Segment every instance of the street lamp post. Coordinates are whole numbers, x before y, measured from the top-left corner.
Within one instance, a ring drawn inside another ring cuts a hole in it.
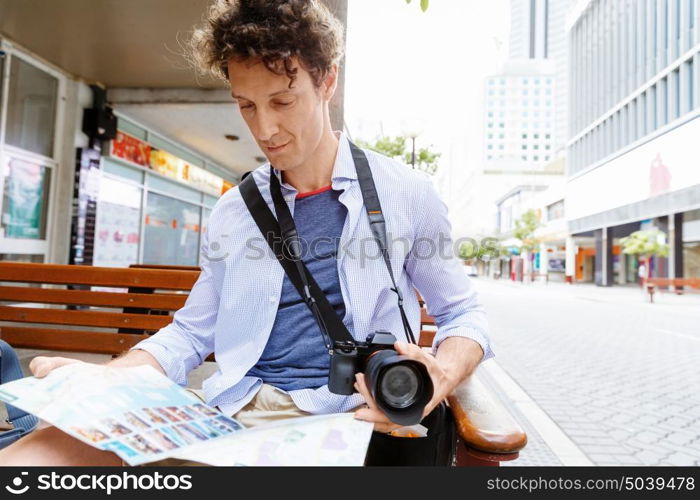
[[[422,126],[420,120],[416,118],[412,118],[414,119],[405,120],[403,124],[403,133],[405,137],[410,137],[412,144],[411,163],[412,169],[415,169],[416,163],[416,146],[415,148],[416,139],[422,132]]]
[[[411,161],[412,169],[415,169],[415,162],[416,158],[415,153],[415,142],[416,136],[414,135],[411,136],[412,144],[412,150]]]

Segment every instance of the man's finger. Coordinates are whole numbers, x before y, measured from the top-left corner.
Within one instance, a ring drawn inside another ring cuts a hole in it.
[[[439,364],[435,358],[435,357],[425,352],[419,346],[396,341],[395,348],[398,353],[410,359],[421,362],[426,365],[430,373],[431,372],[439,367]]]
[[[356,382],[355,386],[358,391],[363,397],[370,409],[377,409],[376,403],[365,383],[364,375],[361,373],[356,373]]]
[[[402,426],[389,420],[384,413],[378,410],[367,408],[363,408],[354,412],[354,417],[359,420],[370,422],[374,423],[374,431],[381,432],[387,433],[399,428]]]
[[[61,357],[53,357],[39,356],[31,360],[29,367],[33,375],[38,378],[43,378],[56,368],[81,361],[76,359]]]

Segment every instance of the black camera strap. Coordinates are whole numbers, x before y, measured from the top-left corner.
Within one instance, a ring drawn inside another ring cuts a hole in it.
[[[394,275],[391,266],[387,245],[386,225],[371,171],[367,158],[363,151],[350,141],[349,143],[351,151],[362,193],[364,203],[370,223],[370,227],[381,252],[390,276],[393,286],[392,290],[397,294],[398,305],[400,312],[405,333],[407,338],[411,343],[415,344],[416,342],[408,320],[403,307],[403,296],[395,281]]]
[[[301,257],[301,250],[295,225],[288,206],[282,196],[279,182],[271,165],[270,170],[270,190],[277,215],[276,220],[251,175],[238,186],[246,205],[259,228],[293,284],[312,312],[318,324],[327,346],[331,351],[330,339],[336,342],[353,342],[353,338],[306,267]],[[416,343],[403,307],[403,297],[395,281],[391,267],[387,249],[386,226],[371,172],[367,159],[363,151],[350,142],[351,150],[371,228],[390,275],[393,286],[392,290],[397,294],[399,307],[406,336],[410,342]]]
[[[313,313],[323,336],[327,348],[332,351],[332,344],[329,339],[353,343],[353,337],[333,308],[311,274],[301,260],[298,242],[289,244],[290,239],[284,237],[280,225],[262,196],[251,174],[239,184],[240,191],[246,205],[268,244],[284,269],[290,280]],[[271,169],[271,182],[277,181],[277,189],[271,189],[279,219],[288,221],[291,217],[288,206],[283,200],[277,179]],[[293,234],[289,234],[290,224],[286,223],[287,236],[296,235],[296,230],[292,223]],[[281,201],[276,197],[275,190],[280,195]],[[285,209],[289,219],[284,216]]]

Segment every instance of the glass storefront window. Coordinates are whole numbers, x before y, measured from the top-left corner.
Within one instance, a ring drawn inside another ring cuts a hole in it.
[[[15,56],[11,58],[7,113],[6,143],[19,148],[49,157],[53,157],[53,146],[55,130],[55,119],[58,89],[58,79]]]
[[[93,265],[109,267],[127,267],[131,264],[138,263],[140,232],[142,189],[131,184],[104,176],[100,179],[100,187],[96,215]]]
[[[203,237],[208,228],[208,223],[212,210],[209,208],[203,207],[202,210],[202,226],[201,233]]]
[[[0,224],[6,238],[38,239],[42,240],[46,238],[46,219],[51,169],[37,163],[21,160],[8,155],[3,173],[4,173],[2,212]]]
[[[145,221],[143,263],[147,264],[178,265],[196,266],[198,262],[200,227],[200,207],[195,205],[155,193],[148,193]]]
[[[683,259],[684,269],[683,276],[687,278],[695,278],[700,277],[700,242],[694,242],[690,243],[685,243],[683,249]]]

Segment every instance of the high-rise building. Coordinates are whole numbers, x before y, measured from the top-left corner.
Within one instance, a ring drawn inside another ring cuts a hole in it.
[[[549,0],[511,0],[511,25],[509,59],[543,59],[548,57],[548,38]]]
[[[591,249],[580,247],[575,259],[575,279],[583,279],[582,269],[593,267],[595,272],[590,274],[600,286],[637,281],[638,260],[620,253],[619,239],[636,230],[655,227],[665,233],[670,249],[670,257],[653,259],[649,266],[654,276],[682,277],[700,275],[700,114],[700,0],[588,0],[576,2],[566,17],[570,60],[568,171],[566,208],[569,230],[574,237],[591,239]],[[570,261],[574,259],[575,246],[569,238]]]
[[[567,52],[565,22],[567,9],[569,4],[569,0],[511,0],[511,27],[509,51],[509,59],[546,59],[552,62],[554,74],[554,98],[555,124],[553,137],[555,150],[563,149],[567,135],[566,104],[566,97],[568,89],[567,78]]]
[[[548,186],[563,174],[561,158],[566,137],[565,100],[559,93],[567,90],[566,79],[565,16],[567,0],[511,0],[511,29],[508,59],[498,73],[486,78],[484,89],[483,124],[483,168],[474,175],[467,189],[471,198],[472,212],[483,214],[474,233],[492,235],[498,233],[497,220],[497,201],[517,186]]]
[[[555,117],[554,108],[554,77],[553,64],[546,60],[522,60],[508,60],[500,74],[486,78],[484,117],[484,158],[487,171],[500,171],[504,173],[514,173],[541,169],[549,161],[553,154]]]

